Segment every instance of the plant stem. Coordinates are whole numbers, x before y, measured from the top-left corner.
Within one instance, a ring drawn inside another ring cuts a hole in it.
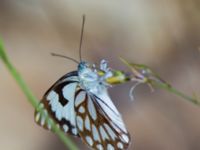
[[[179,91],[175,88],[171,86],[169,86],[165,84],[161,83],[151,82],[152,84],[158,87],[168,91],[174,94],[183,98],[183,99],[193,103],[194,104],[195,104],[199,106],[200,106],[200,102],[194,97],[194,98],[183,93]]]
[[[162,79],[158,74],[151,70],[148,66],[141,64],[132,64],[125,60],[126,59],[120,58],[121,61],[126,65],[131,68],[132,74],[133,72],[134,77],[131,78],[135,78],[137,82],[146,83],[150,85],[153,85],[159,88],[163,89],[176,95],[190,102],[191,102],[196,105],[200,106],[200,101],[195,97],[189,96],[180,91],[173,87]],[[129,80],[131,80],[130,78]]]
[[[4,49],[2,41],[0,39],[0,57],[5,65],[9,71],[10,73],[16,81],[19,86],[27,98],[28,100],[35,109],[37,109],[38,103],[39,103],[38,99],[34,96],[29,88],[22,78],[20,74],[17,71],[10,61],[7,55],[6,54],[5,49]],[[55,121],[51,122],[52,129],[59,137],[62,140],[66,147],[67,147],[71,150],[78,150],[78,149],[74,143],[68,138],[64,132],[57,127]],[[51,119],[48,115],[46,119],[48,121],[50,119]],[[42,110],[37,110],[40,111],[42,113],[43,113]]]

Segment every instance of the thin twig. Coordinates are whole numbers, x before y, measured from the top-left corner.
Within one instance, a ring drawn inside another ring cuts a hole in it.
[[[16,81],[19,86],[23,92],[26,96],[28,100],[35,109],[36,109],[42,114],[43,114],[43,110],[41,109],[38,110],[38,102],[39,102],[37,98],[34,96],[29,88],[22,78],[21,76],[17,71],[10,61],[7,55],[6,54],[5,49],[4,49],[2,41],[0,39],[0,57],[10,73]],[[59,137],[62,140],[66,147],[67,147],[71,150],[78,150],[78,149],[74,143],[69,139],[63,131],[59,129],[59,128],[54,121],[50,121],[48,120],[52,120],[47,114],[46,119],[46,121],[48,121],[52,127],[52,129]]]
[[[138,80],[135,81],[139,82],[144,83],[155,86],[159,88],[163,89],[176,95],[190,102],[191,102],[196,105],[200,106],[200,101],[195,97],[189,96],[178,90],[169,84],[164,80],[156,73],[149,68],[148,66],[141,64],[132,64],[125,60],[126,59],[120,58],[123,63],[129,67],[130,67],[134,77],[133,78]]]
[[[185,100],[186,100],[193,103],[194,104],[200,106],[200,102],[197,98],[190,96],[187,95],[182,92],[171,86],[166,86],[165,84],[161,83],[152,82],[153,85],[165,90],[167,90],[167,91],[172,93],[184,99]]]

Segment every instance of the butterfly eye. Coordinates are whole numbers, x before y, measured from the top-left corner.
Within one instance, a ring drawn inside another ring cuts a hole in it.
[[[86,62],[81,62],[78,66],[78,71],[80,71],[84,70],[88,68],[92,68],[90,64]]]

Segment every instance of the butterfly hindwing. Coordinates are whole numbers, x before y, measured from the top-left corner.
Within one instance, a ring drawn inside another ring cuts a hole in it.
[[[98,103],[98,100],[96,96],[83,90],[79,90],[76,94],[75,104],[76,118],[76,122],[78,131],[80,136],[85,143],[90,147],[97,150],[118,150],[127,149],[130,139],[129,133],[120,128],[109,116],[101,107]],[[122,124],[123,124],[123,120],[120,120]]]
[[[77,72],[75,71],[70,73],[69,73],[64,76],[61,78],[46,92],[38,106],[44,110],[44,114],[42,116],[39,112],[35,111],[35,119],[37,123],[47,129],[51,130],[51,126],[50,125],[45,119],[45,114],[48,114],[58,125],[65,133],[69,133],[73,135],[78,136],[78,132],[76,126],[75,116],[76,114],[74,108],[74,99],[78,84]]]

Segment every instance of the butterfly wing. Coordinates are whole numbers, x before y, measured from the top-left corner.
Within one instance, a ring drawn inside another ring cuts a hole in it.
[[[101,150],[122,150],[127,149],[130,143],[130,138],[129,134],[126,129],[122,119],[120,115],[109,97],[107,93],[107,90],[103,91],[102,92],[102,93],[97,95],[93,93],[89,93],[85,91],[80,89],[76,94],[75,102],[76,120],[77,128],[80,136],[85,143],[90,147],[94,149]]]
[[[67,74],[60,78],[44,95],[38,107],[42,108],[43,109],[45,113],[44,115],[42,115],[37,111],[35,111],[35,121],[41,126],[42,126],[47,129],[51,130],[51,128],[50,123],[46,121],[45,114],[46,114],[48,114],[59,126],[64,132],[69,133],[73,135],[78,136],[78,132],[76,126],[75,116],[76,114],[74,108],[74,100],[76,91],[78,87],[78,80],[77,71],[75,71]]]
[[[49,115],[61,128],[65,133],[69,133],[76,136],[80,136],[85,143],[89,146],[94,149],[101,150],[118,150],[127,149],[130,143],[130,138],[129,134],[126,129],[122,119],[120,115],[107,93],[106,88],[101,90],[101,93],[90,93],[85,90],[80,88],[77,72],[78,71],[74,71],[65,75],[56,82],[45,94],[40,102],[38,107],[43,109],[45,113]],[[35,111],[35,121],[41,126],[45,128],[50,130],[51,128],[50,124],[45,119],[44,114],[43,116],[37,111]]]

